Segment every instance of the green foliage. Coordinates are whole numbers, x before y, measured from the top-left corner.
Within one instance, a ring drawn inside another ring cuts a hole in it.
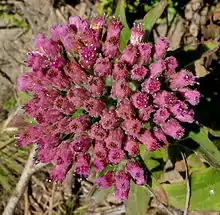
[[[79,116],[84,114],[84,109],[79,109],[81,108],[77,109],[72,115],[72,119],[73,117],[74,119],[78,117]]]
[[[203,127],[202,129],[201,127],[200,132],[196,133],[194,132],[190,132],[189,137],[197,143],[199,144],[199,147],[197,148],[197,152],[201,153],[201,154],[206,160],[209,164],[215,168],[220,169],[220,152],[215,145],[208,137],[207,133]]]
[[[216,211],[220,211],[220,172],[211,168],[207,168],[207,169],[199,171],[193,172],[191,176],[190,177],[191,191],[191,195],[189,209],[192,210]],[[168,196],[169,205],[171,205],[175,207],[180,209],[184,209],[185,202],[186,198],[186,184],[184,181],[183,183],[173,184],[164,184],[163,187],[166,192]]]
[[[130,190],[128,200],[126,203],[126,215],[140,214],[138,215],[146,214],[147,212],[148,206],[149,208],[148,204],[150,200],[150,194],[145,187],[141,186],[138,186],[132,181],[130,185]]]
[[[15,108],[17,103],[16,99],[12,98],[11,98],[4,104],[3,108],[7,111],[9,112]]]
[[[7,6],[0,6],[0,18],[3,22],[4,23],[6,24],[6,27],[14,27],[27,28],[28,26],[27,22],[26,21],[26,20],[23,15],[18,13],[14,13],[10,12],[10,7],[8,10]]]
[[[121,40],[120,46],[121,52],[124,49],[128,42],[130,38],[130,29],[127,23],[125,11],[125,0],[119,0],[118,3],[115,13],[116,18],[117,17],[120,17],[120,19],[122,23],[124,26],[124,27],[121,32],[120,37],[120,42]]]
[[[165,0],[163,0],[159,2],[152,10],[147,13],[143,19],[144,28],[145,34],[145,39],[146,41],[153,27],[162,14],[167,5],[167,1]]]

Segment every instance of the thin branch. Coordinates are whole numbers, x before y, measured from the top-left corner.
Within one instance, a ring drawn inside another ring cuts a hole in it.
[[[184,211],[184,215],[187,215],[188,214],[188,210],[190,201],[191,192],[190,187],[189,172],[188,166],[185,153],[181,152],[182,157],[185,165],[186,171],[186,179],[185,177],[186,183],[186,199]]]
[[[36,151],[36,146],[34,146],[30,154],[27,162],[24,169],[19,181],[17,184],[15,189],[6,206],[4,210],[3,215],[13,215],[14,213],[14,211],[22,195],[23,195],[26,188],[30,180],[32,175],[46,165],[47,164],[41,163],[40,163],[36,165],[34,163],[34,159]]]
[[[162,203],[162,201],[161,203],[157,197],[154,193],[149,186],[150,185],[145,184],[147,185],[144,186],[147,190],[157,202],[161,208],[162,208],[168,213],[166,214],[172,215],[174,214],[166,207],[167,206]]]

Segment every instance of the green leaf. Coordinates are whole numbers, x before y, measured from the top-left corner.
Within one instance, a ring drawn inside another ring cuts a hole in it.
[[[128,42],[130,38],[130,29],[127,23],[125,11],[125,2],[126,4],[125,0],[119,0],[117,6],[115,13],[115,17],[120,17],[120,19],[122,23],[124,26],[124,27],[121,32],[120,37],[120,50],[122,51],[124,49]]]
[[[114,190],[114,186],[113,186],[105,190],[103,190],[97,189],[94,193],[92,197],[92,200],[93,198],[96,202],[100,202],[103,201],[111,192],[112,194]]]
[[[144,40],[146,41],[151,31],[155,24],[162,14],[167,5],[167,1],[165,0],[161,0],[157,5],[144,16],[143,21],[145,34],[144,38],[145,38]]]
[[[207,169],[201,171],[193,172],[190,178],[191,188],[191,195],[189,209],[192,210],[215,211],[219,211],[220,209],[220,172],[211,168],[207,168]],[[186,184],[187,183],[183,182],[182,183],[174,184],[163,184],[163,187],[168,196],[169,204],[170,205],[180,209],[184,209],[185,202],[186,198]]]
[[[79,116],[84,114],[84,109],[79,109],[81,108],[77,109],[72,115],[72,119],[73,117],[74,119],[78,117]]]
[[[209,164],[215,168],[220,169],[220,153],[216,146],[215,145],[208,137],[207,133],[206,133],[204,128],[201,128],[199,133],[191,132],[190,131],[189,137],[197,143],[199,144],[199,148],[196,150],[203,155],[202,156],[206,159]]]
[[[168,55],[172,55],[172,56],[176,57],[179,63],[179,67],[188,67],[197,60],[203,57],[206,57],[212,54],[218,50],[219,48],[219,42],[212,41],[208,41],[206,42],[194,45],[186,46],[177,50],[168,52]]]
[[[136,214],[143,215],[147,213],[148,205],[148,204],[150,200],[150,195],[146,189],[147,188],[141,187],[143,186],[138,186],[132,181],[130,185],[130,190],[128,200],[126,203],[126,215],[131,215]]]

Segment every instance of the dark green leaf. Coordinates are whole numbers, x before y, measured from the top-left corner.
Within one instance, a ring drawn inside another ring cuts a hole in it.
[[[210,55],[217,51],[219,48],[219,43],[217,42],[212,41],[209,41],[195,45],[188,46],[178,49],[177,50],[168,52],[168,55],[172,55],[172,56],[176,57],[179,63],[179,67],[186,67],[190,66],[193,62],[203,57],[209,56]]]
[[[154,8],[147,13],[143,19],[144,28],[145,34],[144,38],[145,38],[146,41],[153,27],[162,14],[167,5],[167,1],[165,0],[161,0]]]
[[[128,42],[130,38],[130,31],[129,27],[127,23],[125,11],[125,2],[126,4],[125,0],[119,0],[117,6],[115,13],[116,18],[117,17],[120,17],[120,19],[122,23],[124,26],[124,27],[121,32],[120,37],[120,50],[122,51],[124,49]]]
[[[131,182],[129,196],[128,200],[126,203],[126,215],[135,215],[133,214],[143,215],[147,213],[148,205],[148,204],[150,200],[150,195],[146,189],[147,188],[141,187],[143,186],[138,186],[133,182]]]
[[[220,210],[220,172],[211,168],[207,168],[207,169],[201,171],[193,172],[190,178],[191,186],[191,193],[190,204],[189,209],[191,210],[218,211]],[[174,184],[164,184],[163,187],[167,194],[169,201],[169,205],[173,206],[180,209],[184,209],[185,202],[186,196],[186,184],[187,183],[183,182],[182,183]]]
[[[191,132],[190,131],[189,137],[197,143],[199,144],[199,148],[196,150],[203,155],[202,156],[206,159],[209,164],[215,168],[220,169],[220,153],[216,146],[215,145],[208,137],[207,133],[206,133],[204,128],[201,128],[199,133]]]

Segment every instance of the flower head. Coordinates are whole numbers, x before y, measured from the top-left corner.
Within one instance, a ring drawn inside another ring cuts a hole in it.
[[[104,17],[93,17],[90,22],[77,16],[69,18],[69,23],[57,25],[51,28],[51,38],[47,38],[42,34],[38,35],[34,43],[36,50],[30,52],[27,57],[27,65],[32,72],[21,74],[18,80],[18,89],[31,93],[32,99],[25,104],[24,109],[28,116],[36,120],[36,125],[23,129],[16,138],[18,145],[28,146],[30,144],[37,144],[38,148],[37,155],[38,160],[45,163],[54,163],[55,167],[50,175],[54,181],[63,182],[69,170],[73,164],[75,173],[81,177],[89,177],[91,168],[103,175],[96,180],[97,186],[101,189],[107,189],[114,184],[116,199],[125,202],[128,198],[131,178],[138,185],[143,185],[147,182],[144,170],[138,158],[140,154],[139,144],[143,144],[147,151],[153,151],[170,143],[174,139],[180,139],[184,134],[183,123],[192,123],[194,119],[193,106],[199,103],[200,93],[195,89],[196,77],[189,71],[184,69],[179,71],[177,59],[172,56],[166,57],[166,53],[169,46],[168,38],[158,38],[155,45],[143,42],[144,33],[143,26],[138,24],[132,28],[130,40],[121,52],[120,47],[120,37],[123,26],[120,19],[112,18],[107,26]],[[107,166],[113,167],[114,170],[103,174]],[[104,34],[103,29],[107,29]]]

